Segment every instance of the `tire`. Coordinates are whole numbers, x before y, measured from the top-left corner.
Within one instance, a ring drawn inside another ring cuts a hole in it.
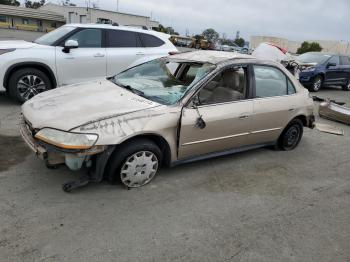
[[[342,88],[344,91],[350,91],[350,78],[347,82],[347,84],[343,85]]]
[[[308,87],[310,88],[308,88],[310,92],[317,92],[322,88],[323,84],[323,77],[320,75],[316,75],[318,76],[315,76],[311,86]]]
[[[38,94],[53,88],[52,84],[48,76],[43,72],[37,69],[27,67],[29,68],[23,68],[16,71],[12,74],[9,80],[9,91],[11,96],[19,102],[23,103]]]
[[[295,149],[298,145],[303,135],[303,124],[301,120],[299,119],[293,119],[287,126],[282,133],[279,138],[277,144],[278,148],[284,151],[289,151]]]
[[[149,183],[155,176],[162,162],[162,153],[159,147],[155,143],[148,139],[138,138],[124,144],[116,148],[116,149],[112,155],[106,170],[106,175],[109,182],[113,184],[120,182],[129,188],[134,188],[143,186]],[[142,157],[144,159],[137,160],[138,157]]]

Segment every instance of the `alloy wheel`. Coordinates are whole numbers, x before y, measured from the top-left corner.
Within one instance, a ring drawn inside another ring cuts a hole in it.
[[[313,84],[314,90],[316,91],[320,90],[322,84],[322,80],[319,76],[317,79],[316,78]]]
[[[25,75],[18,80],[17,85],[18,92],[21,97],[26,101],[30,99],[36,95],[44,91],[46,91],[47,88],[45,83],[39,76],[33,75]]]
[[[156,173],[159,165],[158,160],[155,154],[149,151],[140,151],[127,158],[126,162],[122,166],[120,172],[120,176],[122,183],[129,187],[140,187],[147,184],[152,180]]]

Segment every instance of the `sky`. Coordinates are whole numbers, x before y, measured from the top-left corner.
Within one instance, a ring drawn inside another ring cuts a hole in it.
[[[249,37],[255,35],[276,36],[298,41],[303,40],[327,40],[350,41],[350,0],[229,0],[216,0],[212,1],[198,0],[89,0],[98,4],[99,8],[117,11],[117,2],[119,2],[119,11],[149,16],[158,21],[165,26],[172,26],[175,30],[184,35],[188,29],[190,35],[200,33],[207,28],[213,28],[222,35],[225,34],[227,38],[234,38],[238,29],[242,37],[249,41]],[[86,5],[84,0],[70,0],[79,5]]]

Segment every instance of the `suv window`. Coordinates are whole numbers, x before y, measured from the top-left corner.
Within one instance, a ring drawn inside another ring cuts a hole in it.
[[[341,56],[340,59],[340,64],[343,65],[350,65],[350,57],[346,56]]]
[[[281,96],[289,94],[294,94],[295,90],[294,86],[284,73],[278,69],[270,66],[260,66],[254,65],[255,82],[256,90],[256,97],[262,98],[263,97],[268,97]]]
[[[108,47],[127,48],[127,47],[131,48],[140,47],[141,45],[138,38],[137,33],[131,31],[117,30],[107,30],[108,34]]]
[[[142,43],[144,47],[157,47],[162,46],[165,42],[158,38],[152,35],[141,33],[139,33],[139,35],[141,39]]]
[[[102,46],[102,30],[98,29],[83,29],[66,39],[66,41],[69,40],[76,40],[79,44],[79,48],[98,48]]]
[[[247,79],[247,72],[246,68],[239,67],[241,68],[233,68],[227,69],[223,71],[216,76],[204,87],[199,91],[198,97],[200,104],[211,104],[227,102],[236,101],[245,99],[246,95]]]
[[[333,56],[326,62],[329,63],[335,63],[338,67],[339,63],[339,56]]]

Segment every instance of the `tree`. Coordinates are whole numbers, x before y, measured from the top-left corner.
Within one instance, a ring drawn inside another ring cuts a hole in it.
[[[25,0],[25,7],[28,8],[38,9],[39,8],[45,4],[45,0],[35,1]]]
[[[236,42],[234,43],[240,47],[243,47],[245,44],[245,40],[242,38],[236,38],[234,42]]]
[[[300,45],[302,46],[297,49],[297,54],[302,54],[308,52],[318,52],[322,51],[323,48],[321,47],[319,43],[315,42],[312,42],[310,43],[306,41],[305,41]]]
[[[4,5],[19,6],[20,6],[20,2],[16,0],[0,0],[0,4]]]
[[[207,42],[213,43],[217,42],[217,41],[219,38],[219,33],[217,33],[214,29],[210,28],[205,30],[204,30],[202,34],[205,39],[209,41]]]

